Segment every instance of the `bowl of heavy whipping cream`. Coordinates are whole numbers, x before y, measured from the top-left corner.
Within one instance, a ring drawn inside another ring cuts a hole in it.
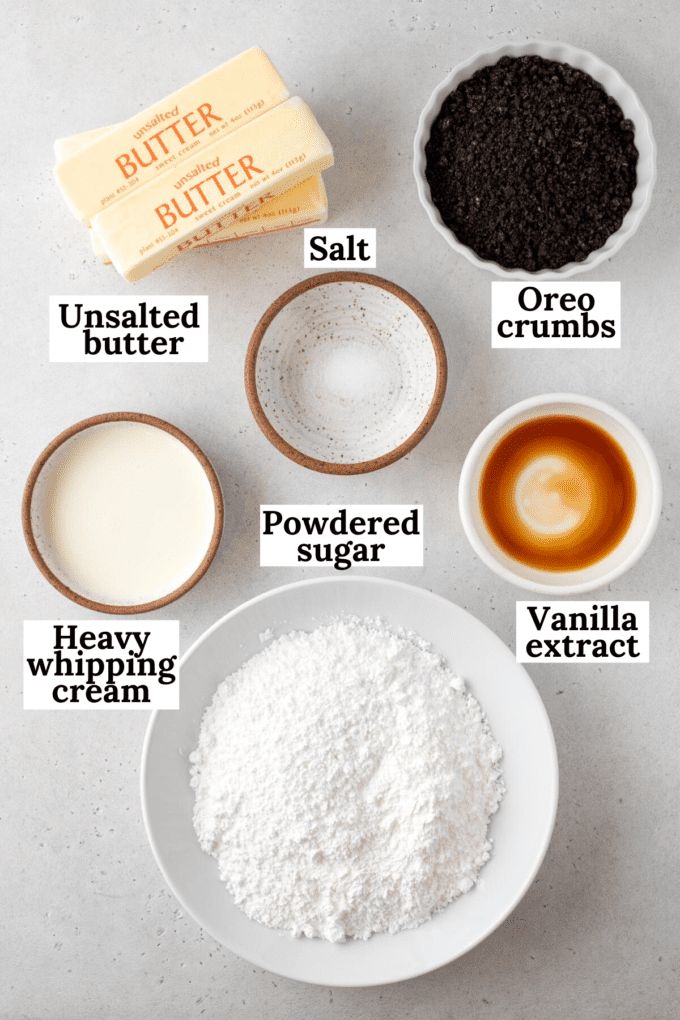
[[[184,432],[162,419],[131,412],[102,414],[76,423],[56,437],[39,456],[29,475],[24,491],[23,526],[28,548],[38,568],[51,584],[72,601],[96,611],[116,614],[148,612],[166,605],[188,592],[204,575],[217,552],[223,525],[223,501],[217,475],[202,450]]]
[[[503,578],[535,592],[569,595],[588,591],[614,580],[633,565],[651,542],[660,516],[662,490],[658,464],[649,443],[635,424],[613,407],[595,399],[569,394],[549,394],[526,399],[498,415],[476,438],[463,465],[459,487],[459,507],[466,536],[481,559]]]

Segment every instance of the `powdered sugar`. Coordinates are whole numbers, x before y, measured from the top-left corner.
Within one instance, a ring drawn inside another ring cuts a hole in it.
[[[503,795],[500,765],[501,753],[477,701],[437,654],[413,633],[392,630],[383,620],[353,618],[338,620],[307,633],[293,632],[273,641],[221,684],[203,717],[198,748],[191,754],[191,782],[196,794],[194,824],[202,848],[216,858],[220,875],[237,904],[254,920],[289,933],[338,941],[417,926],[473,886],[491,851],[487,826]]]

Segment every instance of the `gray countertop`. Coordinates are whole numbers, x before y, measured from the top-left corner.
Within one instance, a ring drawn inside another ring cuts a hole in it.
[[[678,1011],[677,602],[677,374],[680,111],[679,10],[670,0],[642,5],[633,0],[555,5],[525,0],[512,4],[456,0],[235,3],[231,0],[112,4],[8,2],[3,43],[5,154],[2,191],[4,360],[2,526],[4,663],[0,720],[0,836],[1,902],[0,1018],[65,1018],[227,1017],[390,1018],[670,1020]],[[665,483],[665,505],[657,539],[642,560],[600,597],[651,600],[653,660],[649,666],[538,665],[530,668],[553,723],[561,765],[561,796],[555,836],[533,887],[507,922],[473,952],[446,968],[401,985],[364,990],[338,990],[300,985],[259,970],[222,949],[181,912],[153,862],[139,813],[138,770],[146,713],[21,711],[21,620],[88,616],[51,589],[32,566],[20,534],[19,503],[24,478],[37,453],[59,430],[82,417],[107,410],[138,409],[171,419],[204,446],[220,474],[226,498],[226,532],[216,561],[205,580],[166,616],[180,615],[184,648],[220,615],[255,593],[313,572],[258,567],[257,510],[261,502],[423,502],[427,521],[425,568],[386,572],[432,589],[469,609],[512,645],[516,589],[500,581],[475,558],[462,532],[456,506],[456,483],[464,455],[477,432],[496,412],[527,395],[556,390],[583,392],[616,404],[642,427],[657,452]],[[243,352],[257,318],[278,293],[304,276],[300,234],[284,234],[191,254],[150,278],[140,293],[208,293],[211,305],[210,365],[49,365],[46,302],[50,293],[123,294],[127,286],[91,256],[82,229],[68,213],[52,181],[53,138],[120,119],[254,43],[267,50],[292,89],[309,101],[335,146],[337,163],[327,177],[332,225],[378,227],[378,272],[402,284],[422,301],[442,330],[451,376],[443,410],[433,430],[407,458],[376,474],[351,478],[318,476],[284,459],[260,434],[247,408],[242,381]],[[433,87],[456,63],[480,48],[533,36],[561,39],[592,50],[620,70],[647,105],[659,145],[659,176],[653,206],[636,237],[593,277],[622,281],[624,336],[621,351],[491,351],[489,333],[490,279],[447,248],[426,222],[411,176],[411,146],[418,115]]]

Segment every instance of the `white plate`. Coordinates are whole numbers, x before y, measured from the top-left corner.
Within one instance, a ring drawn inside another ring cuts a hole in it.
[[[150,842],[162,873],[183,908],[220,943],[250,962],[286,977],[321,985],[366,986],[404,980],[443,966],[478,944],[506,918],[529,887],[542,861],[552,833],[557,804],[558,775],[556,751],[549,720],[533,683],[505,645],[481,622],[443,598],[416,587],[378,578],[324,578],[281,587],[249,601],[218,621],[189,650],[181,663],[181,709],[154,713],[148,726],[142,758],[141,783],[143,813]],[[466,681],[488,715],[491,728],[504,749],[503,766],[507,792],[490,828],[495,850],[476,887],[418,929],[341,944],[293,938],[251,921],[233,902],[218,877],[216,861],[201,851],[192,825],[193,793],[189,785],[188,755],[197,745],[201,716],[221,680],[262,647],[260,635],[270,628],[276,636],[293,629],[309,629],[334,617],[345,614],[383,617],[393,625],[410,628],[431,642]]]
[[[456,66],[434,90],[421,114],[414,141],[414,172],[419,198],[434,228],[454,250],[466,257],[475,266],[509,279],[568,277],[589,271],[614,255],[637,230],[650,204],[656,176],[656,147],[649,118],[637,95],[616,70],[592,53],[561,42],[534,40],[521,43],[509,43],[478,53]],[[508,269],[491,260],[483,260],[469,247],[459,242],[452,230],[444,223],[438,210],[432,201],[426,175],[426,147],[432,126],[446,97],[461,83],[483,67],[495,64],[504,56],[518,57],[536,55],[545,59],[569,64],[588,74],[603,86],[606,92],[617,101],[627,119],[633,122],[635,129],[635,143],[638,150],[637,181],[631,205],[619,229],[610,236],[602,247],[592,252],[584,261],[568,263],[559,268],[531,272],[520,269]]]

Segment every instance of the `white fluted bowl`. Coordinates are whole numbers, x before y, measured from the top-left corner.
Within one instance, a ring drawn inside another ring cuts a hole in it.
[[[434,90],[421,114],[414,141],[414,172],[419,198],[434,228],[452,248],[477,267],[509,279],[568,277],[591,270],[616,254],[638,228],[650,204],[656,176],[656,147],[649,118],[637,95],[616,70],[588,51],[579,49],[565,43],[534,40],[523,43],[505,44],[490,50],[482,51],[456,66]],[[619,103],[625,117],[635,126],[635,143],[638,151],[637,182],[630,207],[619,229],[609,236],[605,244],[582,261],[568,263],[558,269],[547,269],[534,272],[521,269],[507,269],[494,261],[482,259],[469,247],[461,243],[443,220],[432,200],[426,174],[426,158],[425,147],[429,139],[432,125],[448,95],[481,68],[495,64],[505,56],[511,57],[534,56],[568,64],[588,74],[603,86],[607,93]]]

